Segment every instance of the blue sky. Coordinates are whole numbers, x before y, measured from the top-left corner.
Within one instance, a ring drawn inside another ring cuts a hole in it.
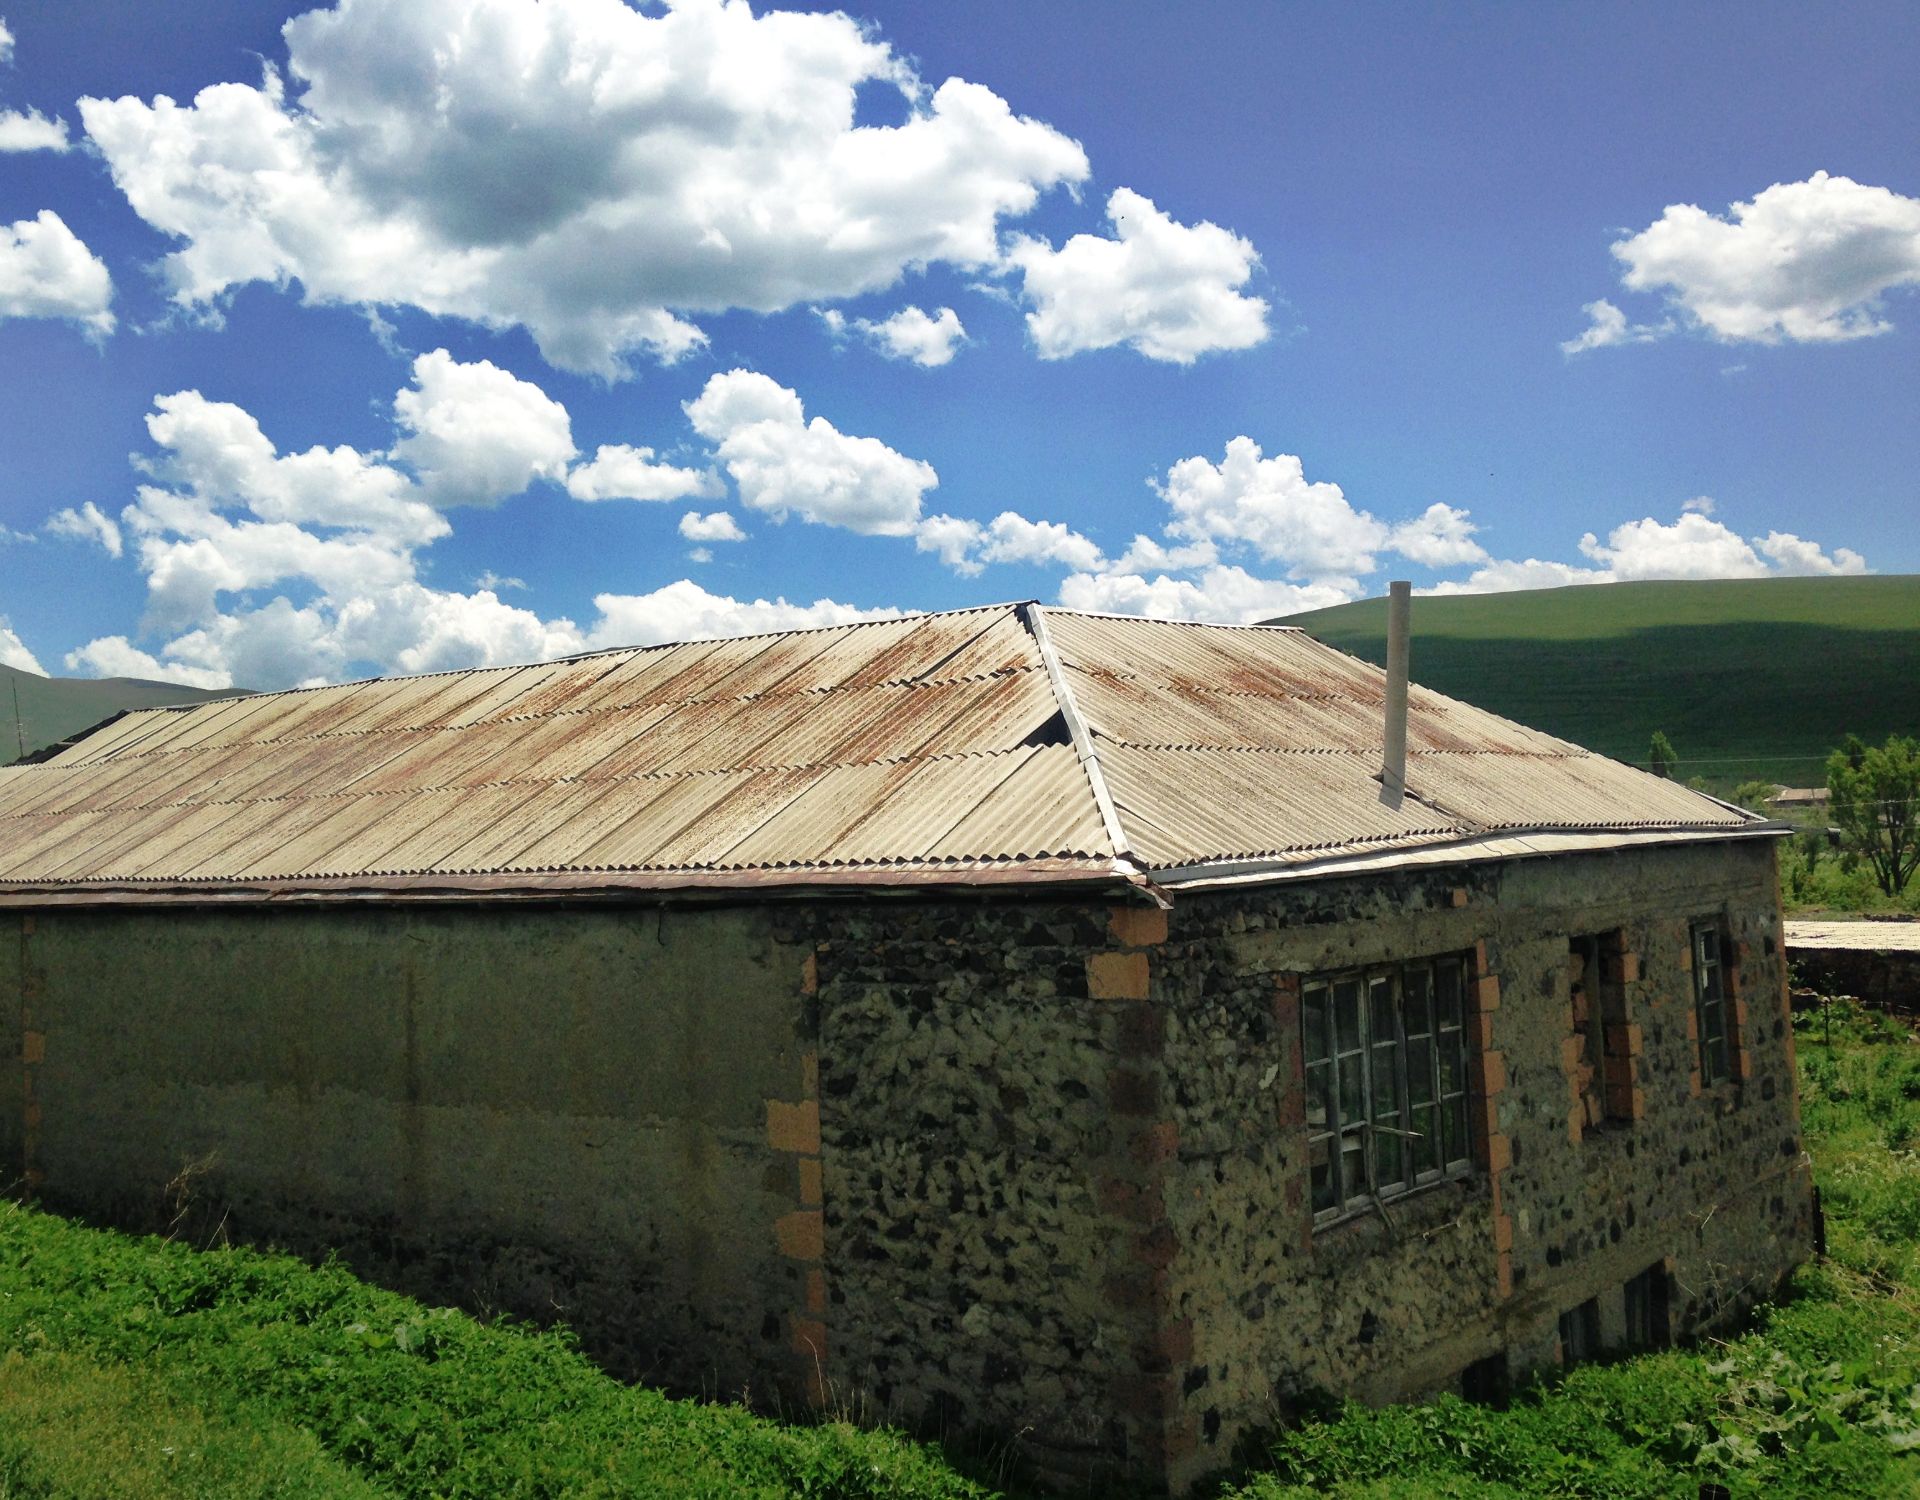
[[[1900,5],[1648,7],[874,4],[850,12],[569,0],[344,0],[336,6],[0,0],[0,659],[54,672],[269,686],[1022,597],[1194,618],[1255,619],[1382,591],[1389,576],[1450,590],[1646,577],[1920,570],[1920,95],[1920,12]]]

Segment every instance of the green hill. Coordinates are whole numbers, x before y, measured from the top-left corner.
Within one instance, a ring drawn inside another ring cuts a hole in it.
[[[1652,732],[1664,729],[1682,758],[1681,773],[1725,786],[1752,776],[1790,785],[1821,784],[1825,754],[1849,731],[1876,742],[1893,732],[1920,733],[1920,576],[1619,583],[1484,595],[1415,598],[1412,613],[1411,673],[1415,681],[1625,761],[1644,764]],[[1376,598],[1270,622],[1300,626],[1320,640],[1378,663],[1385,657],[1385,600]]]
[[[52,745],[119,712],[233,696],[245,690],[202,690],[169,683],[126,678],[85,679],[45,677],[0,664],[0,765]]]

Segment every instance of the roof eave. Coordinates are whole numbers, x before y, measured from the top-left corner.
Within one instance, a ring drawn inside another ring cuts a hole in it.
[[[414,875],[296,878],[268,880],[159,882],[105,881],[64,884],[0,883],[0,908],[135,906],[273,906],[342,903],[462,903],[516,901],[658,902],[979,893],[1100,890],[1152,894],[1152,884],[1131,861],[1096,858],[1040,858],[981,865],[802,867],[709,870],[553,872],[476,875]]]
[[[1213,860],[1183,866],[1149,868],[1151,881],[1171,892],[1389,872],[1393,870],[1591,852],[1607,852],[1664,845],[1718,842],[1758,837],[1781,838],[1795,831],[1791,825],[1772,820],[1734,826],[1683,829],[1659,828],[1570,829],[1563,827],[1507,829],[1412,848],[1400,847],[1372,852],[1345,850],[1322,857]]]

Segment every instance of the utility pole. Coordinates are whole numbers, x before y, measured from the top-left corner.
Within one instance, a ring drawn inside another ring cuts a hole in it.
[[[18,698],[18,677],[11,677],[10,684],[12,691],[13,707],[19,758],[24,760],[26,753],[24,738],[24,731],[20,713]]]

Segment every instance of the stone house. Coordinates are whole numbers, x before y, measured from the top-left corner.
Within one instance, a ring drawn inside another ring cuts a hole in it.
[[[1383,673],[1294,632],[1081,615],[1030,604],[242,698],[118,717],[41,763],[0,776],[0,1145],[6,1172],[54,1207],[139,1226],[201,1208],[235,1235],[307,1250],[336,1246],[367,1275],[471,1305],[568,1319],[611,1367],[688,1390],[806,1395],[935,1430],[1001,1433],[1056,1478],[1126,1472],[1181,1491],[1312,1388],[1393,1399],[1706,1329],[1769,1291],[1810,1248],[1811,1187],[1799,1136],[1771,824]]]

